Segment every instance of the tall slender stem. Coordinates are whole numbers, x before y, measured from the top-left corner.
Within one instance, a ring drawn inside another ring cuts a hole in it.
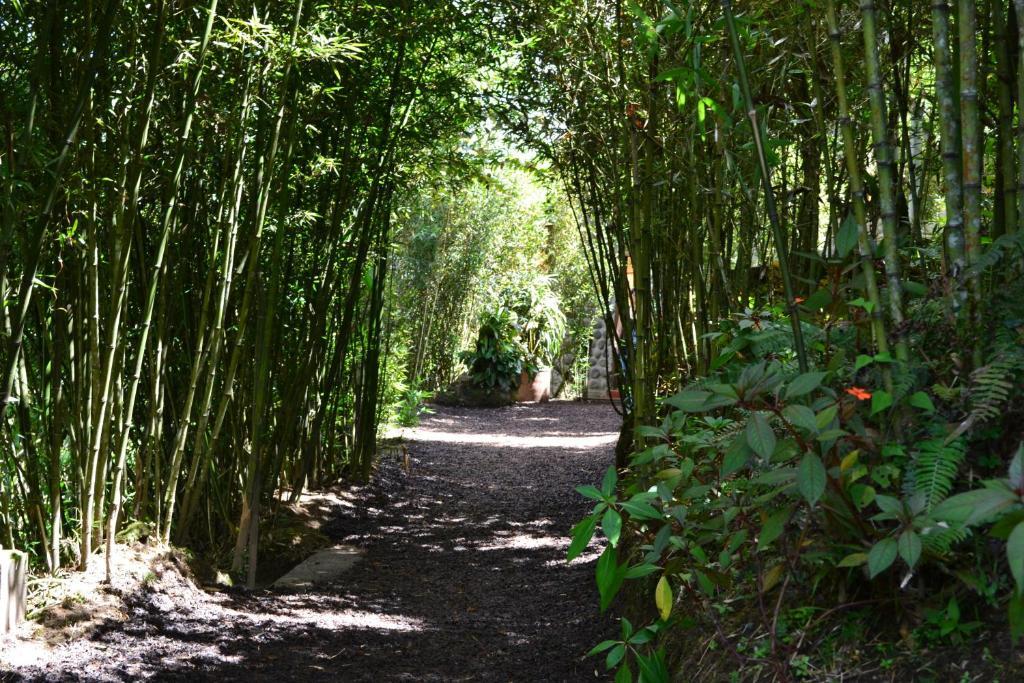
[[[757,112],[751,92],[742,49],[730,0],[721,0],[727,28],[739,78],[741,92],[750,121],[765,197],[765,204],[771,225],[782,277],[785,297],[794,339],[794,345],[800,369],[805,373],[808,369],[808,361],[789,266],[787,243],[778,215],[767,156]]]
[[[890,314],[894,325],[895,346],[897,358],[905,361],[908,357],[907,347],[903,335],[904,309],[898,250],[898,218],[895,197],[895,164],[892,146],[888,137],[886,103],[882,80],[876,25],[876,11],[873,0],[863,0],[860,5],[865,49],[865,60],[871,116],[873,145],[878,173],[879,197],[883,235],[883,251],[888,290]]]

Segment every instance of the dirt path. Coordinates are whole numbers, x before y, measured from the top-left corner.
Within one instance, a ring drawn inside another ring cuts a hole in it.
[[[438,408],[410,438],[411,474],[407,475],[393,462],[384,462],[378,481],[364,492],[366,505],[356,509],[337,508],[325,530],[334,540],[364,548],[367,557],[339,582],[304,593],[258,592],[205,595],[189,604],[174,604],[165,594],[146,592],[128,598],[131,619],[101,629],[90,639],[63,646],[40,668],[17,672],[18,679],[39,680],[396,681],[594,681],[598,661],[581,659],[588,648],[606,636],[610,625],[596,612],[592,556],[565,565],[566,531],[589,507],[572,489],[579,482],[596,482],[611,461],[618,421],[610,406],[556,403],[492,410]]]

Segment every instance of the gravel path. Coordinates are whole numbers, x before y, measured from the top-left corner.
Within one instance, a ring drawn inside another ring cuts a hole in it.
[[[63,646],[37,668],[18,671],[14,680],[418,681],[580,681],[600,678],[603,662],[582,659],[588,648],[608,635],[611,624],[597,613],[592,553],[569,565],[564,562],[568,528],[588,510],[587,502],[572,491],[575,484],[598,481],[611,461],[619,420],[610,406],[557,402],[498,409],[437,408],[410,437],[411,472],[406,474],[394,457],[385,457],[376,481],[361,492],[362,506],[334,508],[324,530],[336,541],[365,548],[366,558],[338,583],[302,593],[230,591],[178,602],[157,591],[128,596],[130,619],[101,628],[89,639]]]

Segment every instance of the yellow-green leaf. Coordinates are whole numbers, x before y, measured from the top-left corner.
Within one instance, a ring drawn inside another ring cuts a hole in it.
[[[854,567],[864,565],[868,560],[868,554],[866,553],[860,552],[851,554],[842,559],[837,566],[840,567]]]
[[[785,563],[779,563],[770,568],[764,575],[762,582],[762,592],[766,593],[770,591],[779,583],[783,576],[785,571]]]
[[[655,602],[662,620],[667,620],[671,614],[673,603],[673,593],[667,577],[663,575],[659,580],[655,590]]]

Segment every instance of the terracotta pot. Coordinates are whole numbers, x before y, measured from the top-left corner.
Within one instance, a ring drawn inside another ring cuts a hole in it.
[[[522,373],[516,399],[519,402],[544,402],[550,399],[551,368],[545,368],[538,371],[532,382],[525,371]]]

